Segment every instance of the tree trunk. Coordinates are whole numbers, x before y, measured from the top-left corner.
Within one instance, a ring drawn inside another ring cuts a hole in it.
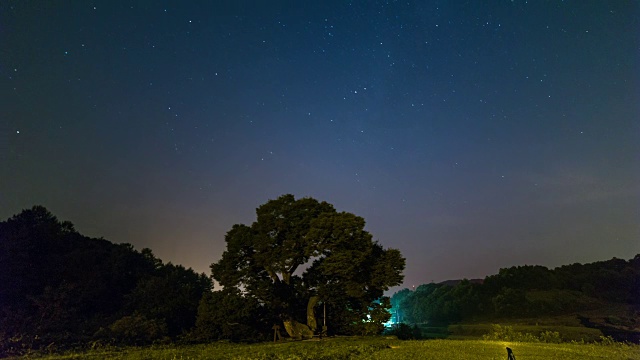
[[[317,322],[314,311],[315,306],[316,306],[319,301],[319,297],[317,296],[312,296],[309,300],[307,307],[307,324],[311,331],[315,333],[318,329]]]
[[[313,338],[314,334],[317,330],[317,321],[315,317],[314,309],[317,304],[320,300],[318,296],[311,296],[308,302],[307,309],[307,325],[301,323],[291,318],[283,321],[284,327],[286,331],[290,337],[298,340],[305,339],[309,339]]]

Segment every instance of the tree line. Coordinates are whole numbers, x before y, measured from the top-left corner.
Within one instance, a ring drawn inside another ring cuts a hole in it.
[[[0,354],[19,354],[26,350],[47,348],[56,349],[95,342],[137,345],[175,337],[194,327],[200,298],[213,287],[210,278],[179,265],[164,263],[153,255],[151,249],[135,250],[131,244],[115,244],[103,239],[89,238],[78,233],[71,222],[60,221],[43,206],[36,206],[0,223]]]
[[[43,206],[35,206],[0,223],[0,356],[19,355],[32,350],[55,350],[110,345],[139,345],[174,342],[192,343],[221,340],[242,341],[262,341],[272,339],[275,332],[298,339],[321,335],[379,334],[392,315],[408,323],[431,323],[502,317],[554,315],[584,310],[612,302],[628,304],[640,311],[637,295],[640,291],[640,254],[628,261],[616,259],[584,265],[574,264],[550,270],[541,266],[522,266],[503,269],[479,283],[466,280],[453,284],[425,284],[412,291],[404,289],[387,298],[383,292],[402,283],[405,260],[397,249],[383,248],[365,229],[365,220],[351,213],[335,211],[333,205],[310,198],[295,199],[292,195],[284,195],[257,207],[255,223],[234,225],[225,236],[226,249],[220,260],[212,264],[210,276],[160,260],[149,249],[135,250],[131,244],[115,244],[106,240],[82,236],[69,221],[60,221]],[[213,278],[222,286],[214,290]]]
[[[382,295],[386,290],[401,283],[405,261],[397,249],[384,249],[364,228],[364,219],[349,213],[336,211],[331,204],[310,198],[295,199],[292,195],[284,195],[257,208],[257,221],[250,225],[236,224],[225,236],[227,248],[220,260],[211,265],[211,277],[161,260],[149,249],[135,250],[131,244],[115,244],[103,239],[89,238],[78,233],[71,222],[60,221],[43,206],[35,206],[0,223],[0,355],[17,355],[33,350],[55,350],[110,345],[139,345],[174,342],[204,342],[226,339],[234,341],[262,341],[272,338],[275,329],[294,338],[339,334],[379,334],[389,317],[390,299]],[[213,279],[223,286],[213,290]]]
[[[449,282],[424,284],[419,286],[413,291],[406,289],[396,292],[391,299],[393,307],[391,311],[401,322],[418,324],[423,323],[432,324],[519,317],[518,318],[549,316],[569,314],[606,307],[612,304],[629,305],[633,311],[640,312],[640,254],[627,261],[618,258],[586,264],[575,264],[562,266],[552,269],[542,266],[526,265],[500,269],[498,273],[479,281],[462,280],[453,285]]]

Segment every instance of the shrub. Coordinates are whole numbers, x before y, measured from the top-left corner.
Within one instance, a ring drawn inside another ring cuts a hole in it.
[[[167,329],[166,325],[163,321],[156,319],[148,319],[143,316],[136,314],[130,316],[126,316],[114,322],[109,328],[110,334],[116,341],[118,343],[126,345],[144,345],[159,341],[165,337],[167,333]]]
[[[516,336],[516,333],[511,326],[502,326],[498,324],[492,324],[490,332],[482,336],[484,340],[505,341],[513,341]]]
[[[496,324],[492,324],[491,331],[483,336],[483,340],[503,341],[526,342],[537,342],[540,340],[533,335],[529,333],[524,333],[514,331],[513,327],[509,326],[503,326]]]
[[[602,345],[606,346],[610,346],[619,344],[610,336],[600,336],[600,340],[599,344]]]
[[[392,332],[393,335],[396,335],[399,340],[407,340],[416,339],[415,336],[414,329],[412,329],[409,325],[402,323],[401,323],[397,325],[397,326]]]
[[[560,338],[560,333],[556,331],[550,331],[546,330],[548,331],[541,332],[539,336],[539,340],[542,342],[547,343],[561,343],[562,341],[561,336]]]

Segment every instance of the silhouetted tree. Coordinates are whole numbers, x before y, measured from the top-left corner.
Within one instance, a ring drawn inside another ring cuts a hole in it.
[[[382,297],[385,290],[401,282],[405,262],[399,251],[394,249],[383,249],[364,228],[365,220],[350,213],[337,213],[331,204],[310,198],[295,199],[292,195],[284,195],[257,208],[257,221],[250,226],[236,224],[226,235],[227,248],[220,261],[211,265],[213,277],[225,288],[243,289],[247,295],[256,299],[282,318],[287,331],[291,337],[311,336],[317,328],[317,322],[313,311],[320,302],[324,302],[331,313],[330,319],[349,318],[352,325],[366,320],[375,308],[374,301]],[[294,274],[300,269],[302,276]]]

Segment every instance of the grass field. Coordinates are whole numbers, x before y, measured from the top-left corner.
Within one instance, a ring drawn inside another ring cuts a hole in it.
[[[545,331],[558,331],[561,339],[565,342],[569,342],[573,341],[580,342],[594,342],[600,339],[603,334],[600,330],[588,328],[583,326],[568,326],[546,325],[537,325],[517,324],[508,325],[516,332],[532,334],[536,336]],[[474,324],[466,325],[451,325],[447,328],[450,339],[463,339],[482,338],[482,335],[491,332],[491,324]]]
[[[321,359],[415,359],[507,359],[506,347],[511,347],[518,360],[535,359],[583,360],[588,359],[616,359],[625,360],[640,359],[640,346],[617,344],[612,345],[580,344],[513,343],[493,341],[469,340],[436,340],[402,341],[389,337],[370,337],[368,338],[333,338],[320,341],[309,341],[273,343],[266,343],[251,345],[224,343],[216,343],[204,345],[97,350],[81,353],[40,357],[44,359],[146,359],[150,360],[197,359]]]

